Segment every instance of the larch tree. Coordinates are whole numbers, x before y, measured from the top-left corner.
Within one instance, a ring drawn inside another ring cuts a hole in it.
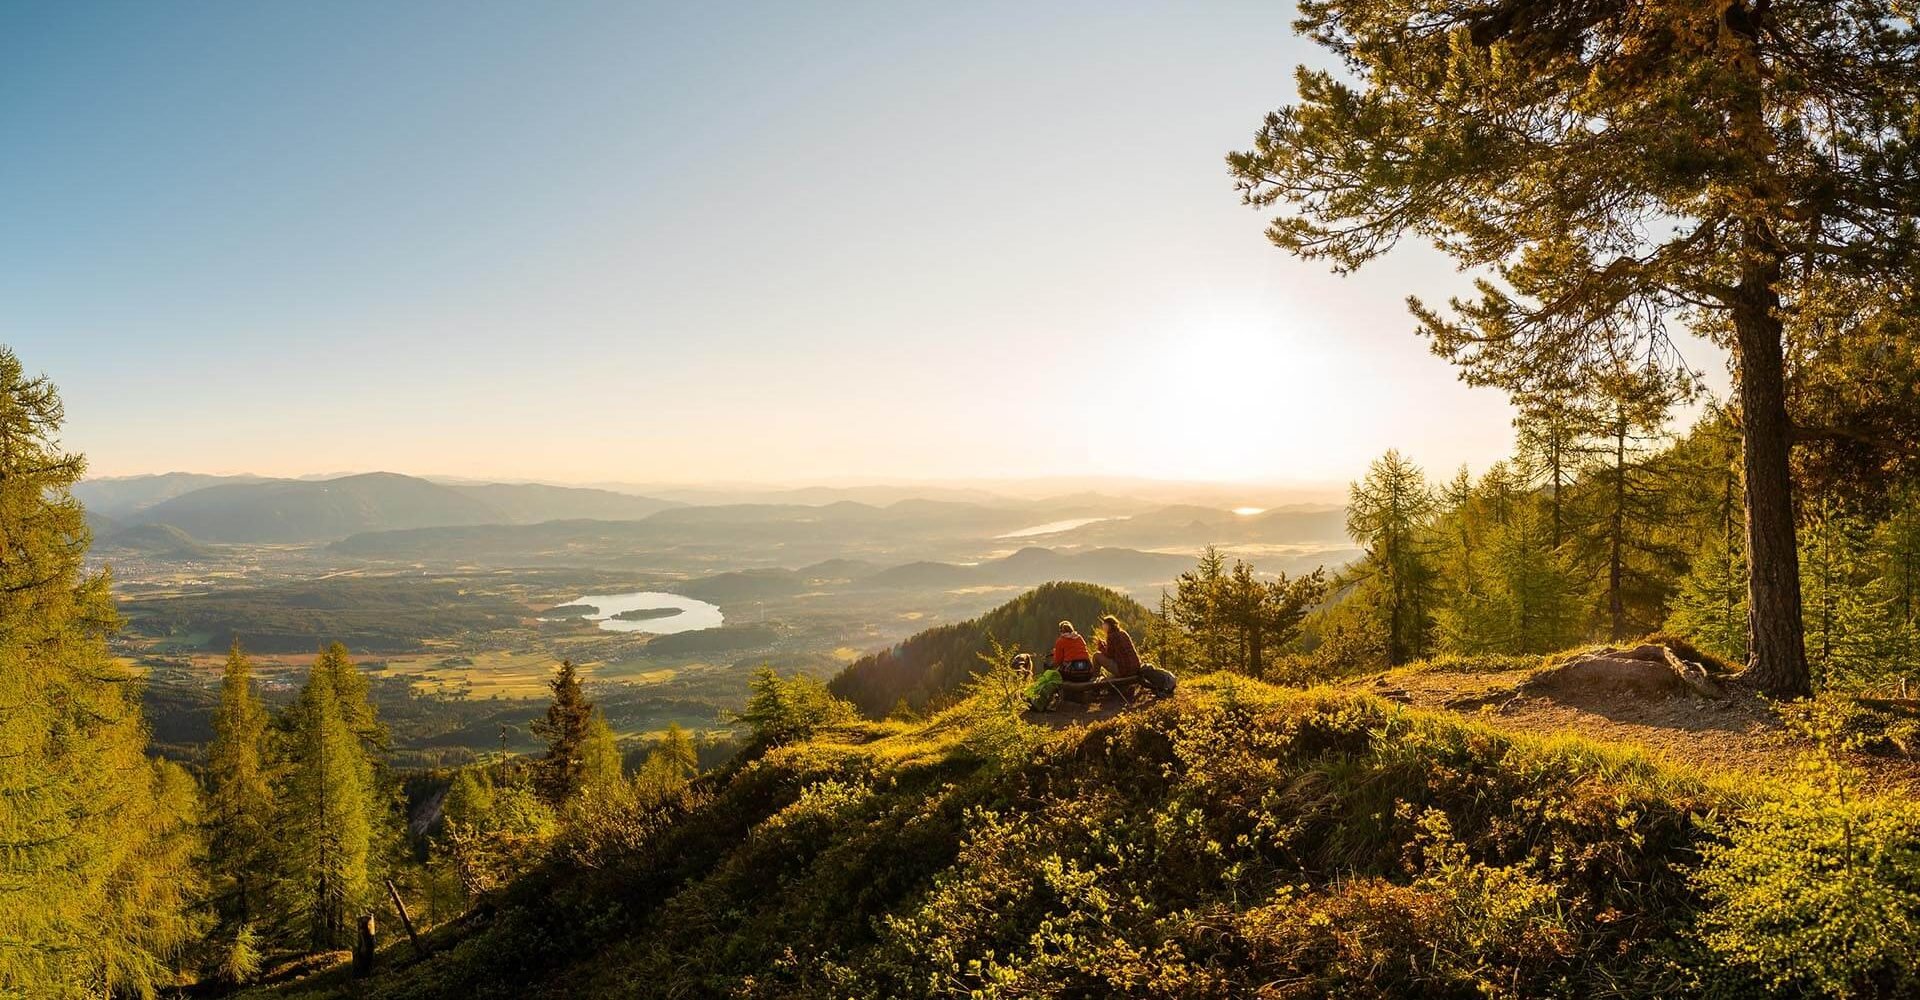
[[[670,723],[663,737],[648,753],[635,779],[635,785],[644,798],[657,800],[683,787],[692,776],[698,773],[698,756],[696,747],[686,730],[675,723]]]
[[[616,738],[603,712],[597,707],[592,710],[582,739],[581,754],[580,788],[603,792],[624,782],[623,759]]]
[[[1427,534],[1438,503],[1420,468],[1392,449],[1383,456],[1372,463],[1365,479],[1350,486],[1346,531],[1366,553],[1355,572],[1377,584],[1384,603],[1387,662],[1397,665],[1426,653],[1435,586],[1435,573],[1431,564]]]
[[[371,902],[370,868],[376,855],[375,770],[335,688],[339,674],[324,657],[313,665],[307,682],[290,711],[291,734],[288,741],[290,772],[279,808],[282,821],[284,912],[304,920],[309,946],[318,951],[350,945],[354,916]]]
[[[1745,657],[1747,642],[1747,597],[1745,560],[1739,538],[1728,535],[1709,535],[1691,562],[1688,571],[1680,580],[1664,628],[1687,637],[1718,655],[1737,661]]]
[[[1598,423],[1592,402],[1576,396],[1567,386],[1551,385],[1544,389],[1530,387],[1514,391],[1511,396],[1517,409],[1515,466],[1525,483],[1538,485],[1547,503],[1551,544],[1558,548],[1568,536],[1571,527],[1566,498],[1578,479],[1585,457],[1581,442]]]
[[[1894,507],[1888,519],[1876,529],[1873,545],[1878,561],[1877,572],[1886,583],[1892,603],[1889,610],[1900,629],[1901,643],[1896,655],[1905,663],[1920,666],[1920,606],[1920,492],[1910,488],[1896,496]]]
[[[268,757],[268,716],[253,687],[253,665],[236,639],[226,661],[206,764],[206,810],[210,866],[216,880],[214,906],[220,918],[215,945],[222,953],[221,970],[230,981],[243,981],[258,970],[257,954],[253,953],[256,927],[266,908],[275,837],[275,803]]]
[[[1585,565],[1597,567],[1604,582],[1600,594],[1607,637],[1617,642],[1658,625],[1669,589],[1669,581],[1684,572],[1688,553],[1665,544],[1657,529],[1674,515],[1670,501],[1674,484],[1649,469],[1647,459],[1657,444],[1664,440],[1667,412],[1684,396],[1653,372],[1622,372],[1607,380],[1592,437],[1585,445],[1589,458],[1583,492],[1587,516],[1581,518],[1574,545]]]
[[[171,980],[171,959],[194,931],[188,912],[198,881],[191,863],[199,852],[194,783],[178,766],[146,759],[147,730],[142,719],[135,675],[112,658],[106,640],[118,624],[106,572],[86,573],[82,559],[91,541],[83,512],[70,489],[85,471],[82,458],[60,451],[57,436],[65,415],[55,387],[44,378],[28,376],[13,351],[0,346],[0,860],[0,995],[50,997],[151,994]]]
[[[1470,382],[1522,392],[1632,363],[1687,374],[1665,331],[1676,318],[1731,350],[1742,439],[1752,644],[1746,678],[1769,695],[1798,697],[1811,691],[1801,621],[1791,450],[1796,440],[1854,431],[1794,425],[1787,359],[1801,358],[1833,302],[1875,302],[1878,319],[1911,315],[1920,258],[1920,40],[1912,0],[1301,0],[1296,27],[1340,59],[1344,73],[1299,69],[1297,102],[1270,115],[1251,149],[1228,157],[1247,202],[1284,208],[1267,233],[1283,249],[1351,271],[1410,235],[1429,240],[1478,277],[1478,295],[1445,311],[1412,302],[1421,330]]]
[[[1807,585],[1804,613],[1810,663],[1821,686],[1858,687],[1878,680],[1895,671],[1895,658],[1903,643],[1896,585],[1877,565],[1872,549],[1873,528],[1865,519],[1825,500],[1812,511],[1801,539],[1802,572]]]

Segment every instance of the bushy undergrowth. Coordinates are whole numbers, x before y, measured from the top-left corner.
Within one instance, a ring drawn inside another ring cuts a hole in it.
[[[1098,725],[1051,732],[995,717],[989,691],[924,722],[841,721],[749,758],[630,819],[584,852],[558,852],[548,866],[510,887],[496,908],[442,933],[443,955],[375,977],[357,994],[376,998],[569,996],[800,997],[1459,997],[1763,995],[1770,989],[1876,991],[1898,986],[1882,966],[1837,968],[1830,978],[1781,977],[1773,957],[1824,939],[1783,936],[1756,959],[1741,950],[1770,933],[1768,900],[1740,887],[1785,887],[1798,866],[1828,864],[1832,837],[1778,854],[1777,839],[1809,831],[1792,811],[1728,823],[1750,797],[1592,743],[1512,737],[1475,723],[1342,692],[1285,690],[1241,678],[1193,677],[1179,698]],[[1912,912],[1903,881],[1915,829],[1864,822],[1853,830],[1884,842],[1861,863],[1877,913]]]

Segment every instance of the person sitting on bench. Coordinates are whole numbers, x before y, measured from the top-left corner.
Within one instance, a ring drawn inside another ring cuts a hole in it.
[[[1105,636],[1097,642],[1098,649],[1093,658],[1094,665],[1101,668],[1110,676],[1118,678],[1135,676],[1141,671],[1141,660],[1132,639],[1112,614],[1102,616]]]
[[[1068,682],[1083,682],[1092,680],[1095,674],[1093,663],[1085,639],[1077,633],[1071,622],[1062,620],[1059,624],[1059,632],[1051,656],[1051,664],[1061,672],[1062,678]]]

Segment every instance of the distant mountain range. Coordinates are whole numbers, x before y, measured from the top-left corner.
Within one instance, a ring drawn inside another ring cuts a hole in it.
[[[249,476],[221,477],[171,472],[164,475],[85,481],[74,490],[101,528],[169,524],[201,542],[264,543],[305,543],[330,541],[365,532],[448,526],[534,523],[562,519],[632,520],[644,518],[677,505],[673,502],[603,490],[530,484],[444,484],[394,473],[369,473],[322,480],[267,479]]]

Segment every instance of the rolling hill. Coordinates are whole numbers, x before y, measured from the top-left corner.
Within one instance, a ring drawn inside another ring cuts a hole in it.
[[[196,539],[175,526],[164,524],[143,524],[112,533],[94,543],[95,550],[110,557],[118,552],[165,560],[188,560],[208,558],[218,550]]]
[[[511,523],[533,523],[556,520],[588,519],[613,521],[638,520],[680,504],[670,501],[600,489],[556,486],[536,483],[514,484],[488,483],[451,485],[451,489],[486,505]]]
[[[180,495],[142,510],[137,516],[141,522],[171,524],[198,538],[212,541],[258,543],[300,543],[332,540],[365,531],[496,522],[505,518],[499,510],[458,490],[413,477],[389,473],[372,473],[318,481],[281,480],[220,484]]]
[[[109,480],[85,484],[122,522],[172,525],[199,539],[218,542],[301,543],[332,541],[361,533],[443,527],[533,523],[572,518],[592,518],[611,521],[638,520],[674,506],[672,502],[600,490],[533,484],[443,484],[400,474],[379,472],[316,480],[260,479],[249,477],[197,477],[180,474],[129,481]],[[138,503],[121,516],[113,512]]]
[[[160,474],[114,477],[84,480],[74,486],[73,493],[91,513],[123,521],[140,511],[176,497],[213,486],[267,481],[262,477],[247,475],[227,476],[178,472]]]
[[[947,589],[972,586],[1031,585],[1061,579],[1096,580],[1111,586],[1148,584],[1168,581],[1194,565],[1193,556],[1143,552],[1130,549],[1104,548],[1081,552],[1069,552],[1031,545],[1002,558],[970,565],[920,560],[857,578],[855,585],[863,589]]]
[[[890,648],[854,661],[829,683],[830,690],[872,716],[884,714],[903,699],[917,709],[958,690],[971,676],[985,667],[980,657],[991,650],[991,640],[1031,650],[1052,640],[1058,620],[1071,620],[1088,632],[1102,613],[1116,614],[1143,649],[1147,648],[1149,616],[1147,610],[1129,597],[1103,587],[1084,583],[1048,583],[972,620],[926,630]]]

